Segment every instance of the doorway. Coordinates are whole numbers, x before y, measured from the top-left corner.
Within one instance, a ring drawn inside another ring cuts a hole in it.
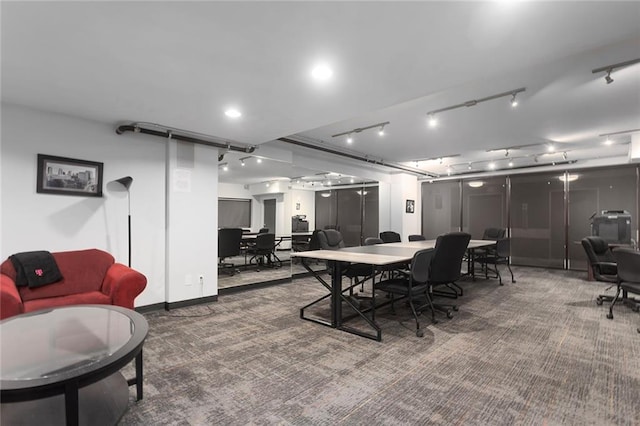
[[[263,219],[264,227],[268,228],[270,233],[276,233],[276,199],[265,199],[264,202],[264,212]]]

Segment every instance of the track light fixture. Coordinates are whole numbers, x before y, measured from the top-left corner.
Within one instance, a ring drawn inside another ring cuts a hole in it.
[[[241,158],[240,163],[243,168],[245,165],[245,163],[243,159],[242,160]]]
[[[353,142],[352,133],[359,133],[366,130],[374,128],[379,128],[379,134],[382,135],[384,134],[384,127],[391,123],[388,121],[385,122],[377,123],[372,125],[360,128],[356,128],[351,130],[339,133],[332,135],[333,138],[338,137],[346,135],[348,137],[346,138],[347,144]]]
[[[506,149],[505,152],[505,157],[508,157],[509,155],[509,149]]]
[[[564,160],[567,160],[567,152],[563,152],[562,156]]]
[[[228,171],[229,167],[228,169],[228,163],[224,162],[226,163],[223,163],[219,164],[219,168],[222,168],[223,171]]]
[[[511,99],[510,103],[512,107],[516,107],[518,106],[518,102],[516,98],[517,93],[514,92],[512,95],[512,99]]]
[[[438,121],[436,117],[435,118],[435,113],[430,113],[428,114],[429,120],[428,118],[428,123],[430,127],[436,127],[438,123]]]
[[[640,58],[637,59],[635,59],[598,68],[592,70],[592,73],[606,72],[605,80],[608,85],[614,81],[610,74],[617,69],[622,68],[633,65],[640,62]]]
[[[223,160],[224,158],[224,154],[220,154],[218,157],[218,160],[219,162]]]
[[[451,110],[463,107],[469,107],[477,105],[479,103],[503,97],[508,96],[512,96],[511,103],[512,107],[517,105],[516,95],[521,92],[523,92],[527,89],[523,87],[517,89],[489,96],[475,100],[466,101],[466,102],[427,112],[429,119],[429,125],[433,127],[437,123],[435,120],[435,114],[442,112]]]

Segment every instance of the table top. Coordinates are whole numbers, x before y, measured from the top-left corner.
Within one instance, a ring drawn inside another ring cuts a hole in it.
[[[417,251],[425,249],[433,249],[437,240],[425,240],[408,242],[390,243],[344,248],[337,250],[319,250],[291,253],[291,257],[298,257],[337,261],[341,261],[353,263],[363,263],[380,266],[403,262],[411,260]],[[496,240],[471,240],[468,246],[471,249],[489,246],[496,244]]]
[[[3,394],[12,391],[39,388],[73,379],[83,378],[102,370],[108,369],[109,365],[140,349],[148,332],[148,324],[145,318],[135,311],[117,306],[103,305],[77,305],[51,309],[47,309],[11,317],[0,321],[0,389]]]

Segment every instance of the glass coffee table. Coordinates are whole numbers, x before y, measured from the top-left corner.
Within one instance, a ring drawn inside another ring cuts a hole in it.
[[[20,315],[0,321],[0,424],[65,424],[69,425],[88,424],[92,425],[117,423],[126,409],[129,397],[128,386],[136,385],[137,399],[142,399],[143,393],[142,383],[143,379],[142,348],[148,333],[148,324],[145,318],[135,311],[111,305],[77,305],[44,310]],[[135,358],[135,378],[126,381],[119,370]]]

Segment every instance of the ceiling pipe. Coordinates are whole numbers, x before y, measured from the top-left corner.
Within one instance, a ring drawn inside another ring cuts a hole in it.
[[[116,128],[116,133],[120,135],[127,131],[135,133],[140,133],[187,142],[215,147],[217,148],[246,153],[253,153],[257,147],[246,145],[235,145],[229,142],[218,142],[184,134],[182,133],[193,133],[186,131],[162,126],[150,123],[132,123],[120,125]],[[157,129],[149,128],[156,127]]]
[[[383,161],[365,157],[315,145],[286,137],[282,137],[277,139],[277,140],[299,146],[324,152],[368,163],[396,169],[405,172],[428,177],[436,177],[436,175],[413,168],[391,163],[386,163]]]

